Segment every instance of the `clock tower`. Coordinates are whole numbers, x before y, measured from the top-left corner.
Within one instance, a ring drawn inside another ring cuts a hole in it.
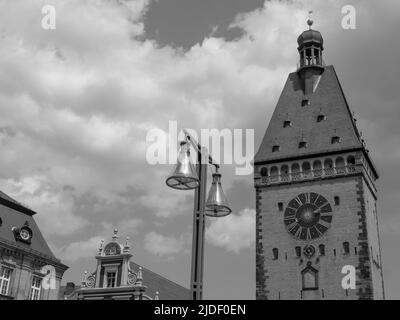
[[[299,63],[297,71],[289,75],[254,161],[254,177],[256,193],[256,299],[301,299],[384,299],[384,292],[376,203],[377,199],[376,181],[378,174],[363,140],[358,130],[333,66],[326,66],[323,60],[324,41],[320,33],[312,29],[313,20],[308,20],[309,30],[303,32],[298,38]]]

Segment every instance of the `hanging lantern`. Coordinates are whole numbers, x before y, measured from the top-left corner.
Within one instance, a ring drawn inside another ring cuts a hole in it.
[[[169,187],[176,189],[185,190],[189,190],[197,188],[199,186],[200,182],[194,166],[190,160],[190,147],[187,141],[181,142],[176,166],[172,174],[167,178],[166,183]]]
[[[222,217],[230,214],[232,210],[230,208],[227,199],[224,194],[222,188],[221,181],[221,174],[217,172],[212,175],[213,181],[207,198],[205,214],[211,217]]]

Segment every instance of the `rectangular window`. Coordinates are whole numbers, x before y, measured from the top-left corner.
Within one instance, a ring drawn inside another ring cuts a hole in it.
[[[331,142],[331,144],[335,144],[340,143],[340,137],[336,136],[334,137],[332,137]]]
[[[8,291],[9,289],[11,276],[12,270],[9,268],[5,267],[1,267],[0,274],[0,294],[3,295],[8,295]]]
[[[115,287],[116,279],[116,272],[107,272],[107,288],[114,287]]]
[[[291,126],[291,124],[292,126],[291,121],[287,120],[283,122],[283,127],[286,128]]]
[[[32,281],[29,298],[31,300],[40,300],[40,296],[42,280],[40,277],[34,276],[33,275]]]

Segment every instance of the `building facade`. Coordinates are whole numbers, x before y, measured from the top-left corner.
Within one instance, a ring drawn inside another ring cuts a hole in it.
[[[69,268],[60,262],[60,260],[56,258],[48,246],[39,229],[33,217],[37,213],[32,210],[24,206],[7,195],[0,191],[0,300],[54,300],[58,299],[58,293],[63,274]]]
[[[105,245],[101,242],[98,253],[95,257],[97,263],[95,271],[89,274],[86,271],[81,286],[61,298],[67,299],[90,300],[152,300],[156,299],[169,300],[186,300],[190,298],[190,291],[187,289],[131,261],[130,247],[127,238],[125,244],[118,243],[118,239],[117,230],[114,230],[114,234],[111,241]],[[70,289],[74,284],[69,284]]]
[[[311,29],[312,21],[308,20],[310,28],[298,37],[299,64],[297,71],[290,74],[282,92],[254,161],[254,174],[256,194],[256,299],[384,299],[384,292],[376,201],[377,197],[376,181],[379,176],[356,125],[333,66],[324,64],[323,58],[324,42],[320,32]],[[347,280],[343,283],[345,275]]]

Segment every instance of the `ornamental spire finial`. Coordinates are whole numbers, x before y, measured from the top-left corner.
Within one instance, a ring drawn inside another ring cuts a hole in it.
[[[311,10],[307,13],[309,13],[309,19],[308,17],[307,23],[309,27],[310,31],[311,30],[311,26],[312,26],[314,22],[312,18],[313,11]]]
[[[118,239],[118,234],[117,236],[118,230],[119,229],[114,229],[114,234],[112,238],[115,243]]]

